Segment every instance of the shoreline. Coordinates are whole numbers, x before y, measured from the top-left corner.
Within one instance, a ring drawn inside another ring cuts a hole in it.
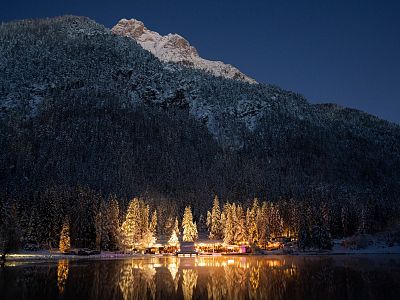
[[[187,258],[194,258],[192,257],[179,257],[174,255],[152,254],[125,254],[106,252],[100,254],[90,255],[71,255],[45,251],[41,251],[37,252],[24,252],[7,254],[5,262],[24,262],[47,261],[51,261],[68,260],[72,261],[85,260],[104,260],[125,259],[170,258],[168,257]],[[392,251],[374,251],[366,249],[342,251],[297,251],[289,253],[282,251],[272,251],[269,253],[252,253],[244,254],[240,253],[236,254],[220,254],[216,255],[208,254],[200,254],[195,257],[206,257],[210,258],[219,257],[264,257],[266,258],[276,256],[291,256],[296,257],[305,256],[303,257],[312,256],[327,256],[325,257],[334,256],[340,257],[349,256],[364,256],[368,255],[375,256],[400,256],[400,247],[393,247]]]

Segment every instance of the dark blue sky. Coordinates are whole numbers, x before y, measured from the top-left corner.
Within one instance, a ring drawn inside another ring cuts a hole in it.
[[[276,84],[286,89],[302,93],[312,102],[333,102],[363,110],[386,119],[400,123],[400,1],[383,0],[379,1],[362,0],[358,1],[324,0],[307,1],[291,0],[262,1],[206,0],[193,1],[171,0],[144,1],[130,0],[3,0],[0,11],[0,21],[6,21],[25,18],[47,17],[70,14],[87,16],[111,28],[120,18],[135,18],[143,21],[147,27],[163,34],[170,33],[178,33],[188,39],[204,58],[220,60],[234,65],[257,81]]]

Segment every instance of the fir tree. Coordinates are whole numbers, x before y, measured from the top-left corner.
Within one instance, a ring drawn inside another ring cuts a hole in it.
[[[358,232],[359,234],[363,234],[367,233],[368,229],[369,220],[368,219],[368,210],[366,206],[364,205],[361,209],[360,215],[359,218],[359,223]]]
[[[260,210],[258,204],[258,200],[254,199],[253,205],[251,209],[247,209],[246,216],[246,226],[247,230],[248,242],[251,244],[257,244],[259,240],[259,231],[258,224],[260,223],[258,220],[260,216]]]
[[[120,214],[118,200],[114,197],[112,197],[110,201],[107,209],[106,218],[106,229],[108,236],[108,250],[112,250],[113,251],[118,249],[119,241],[119,226],[120,222],[119,215]]]
[[[187,206],[184,211],[184,214],[182,222],[183,232],[183,241],[192,241],[196,240],[198,236],[197,227],[196,225],[193,221],[193,217],[190,206]]]
[[[259,234],[259,245],[261,246],[267,244],[267,243],[270,238],[270,228],[268,214],[268,206],[267,202],[264,201],[260,209],[257,219],[257,225]]]
[[[136,197],[129,204],[125,220],[122,224],[121,229],[121,247],[125,250],[132,251],[140,238],[139,233],[140,229],[139,214],[139,201]]]
[[[174,220],[172,216],[168,216],[164,224],[164,230],[160,232],[164,235],[169,236],[171,235],[174,228]]]
[[[330,234],[328,230],[322,225],[314,225],[312,229],[311,238],[311,243],[312,247],[319,249],[331,250],[332,246],[332,242]]]
[[[101,250],[101,245],[103,240],[108,236],[105,234],[103,234],[103,215],[101,210],[95,214],[94,222],[95,224],[95,231],[96,235],[95,242],[95,248],[99,250]],[[105,247],[107,247],[108,243],[107,242]]]
[[[223,221],[224,227],[223,225],[224,233],[224,243],[227,244],[232,244],[234,241],[234,232],[235,228],[234,223],[234,219],[235,217],[233,212],[232,205],[228,203],[226,203],[224,207],[224,211],[221,218]]]
[[[177,234],[175,230],[173,230],[169,240],[168,239],[168,244],[171,246],[177,246],[179,244],[179,240]]]
[[[202,233],[206,233],[208,228],[207,229],[206,220],[203,218],[205,217],[201,214],[199,218],[198,229],[199,232]]]
[[[152,215],[151,220],[149,227],[150,232],[152,233],[154,237],[156,236],[157,224],[157,212],[158,211],[154,210]]]
[[[347,206],[343,206],[341,209],[341,220],[342,230],[343,236],[347,236],[348,235],[350,230],[349,229],[350,225],[349,215],[349,211]]]
[[[247,236],[245,226],[245,218],[242,206],[238,205],[236,207],[235,205],[234,216],[234,229],[234,240],[235,244],[241,244],[247,240]]]
[[[39,229],[40,223],[38,213],[36,208],[33,208],[31,212],[27,230],[26,229],[25,243],[24,247],[28,250],[37,250],[39,247]]]
[[[68,253],[69,252],[71,247],[70,242],[70,226],[68,221],[65,221],[63,224],[60,236],[59,247],[60,252],[64,253]]]
[[[175,219],[173,230],[178,235],[176,236],[180,236],[181,232],[180,234],[179,223],[177,216]]]
[[[308,249],[311,245],[311,238],[309,230],[307,226],[304,221],[303,219],[300,224],[298,235],[298,241],[297,239],[298,248],[304,251],[304,250]]]
[[[18,214],[17,213],[18,211],[16,203],[6,203],[1,206],[0,215],[0,254],[3,261],[5,260],[5,255],[9,252],[18,248],[20,239],[20,230],[17,221]]]
[[[213,206],[210,214],[210,212],[207,213],[207,227],[208,225],[210,231],[209,236],[210,239],[221,239],[223,234],[222,232],[221,219],[221,212],[219,204],[219,201],[217,196],[216,195],[213,202]]]
[[[149,223],[149,214],[150,210],[148,205],[142,200],[135,198],[130,202],[126,216],[124,221],[121,227],[121,247],[125,250],[131,251],[134,249],[143,249],[155,243],[155,237],[153,231],[157,230],[156,229],[157,218],[153,218],[154,224]],[[150,227],[154,225],[154,228]]]

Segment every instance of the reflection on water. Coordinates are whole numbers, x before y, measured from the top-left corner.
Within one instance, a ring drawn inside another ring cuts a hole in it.
[[[0,271],[0,299],[44,299],[51,298],[76,299],[247,299],[399,299],[400,291],[400,256],[331,257],[283,257],[225,256],[227,257],[203,257],[189,258],[167,257],[150,257],[119,260],[97,260],[76,261],[60,260],[56,264],[40,262],[23,264],[8,263]]]
[[[141,260],[132,260],[124,263],[121,268],[118,284],[121,290],[124,300],[131,299],[143,299],[147,298],[154,299],[156,291],[156,285],[155,280],[156,270],[154,264]]]
[[[59,292],[61,294],[64,292],[66,281],[68,277],[69,267],[68,268],[69,263],[68,260],[59,260],[57,270],[57,280]]]
[[[183,274],[182,289],[183,295],[185,300],[192,299],[194,290],[197,284],[198,274],[196,269],[184,269],[182,270]]]

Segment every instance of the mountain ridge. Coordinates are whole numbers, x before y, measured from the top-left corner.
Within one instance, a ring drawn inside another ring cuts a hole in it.
[[[198,213],[214,193],[224,199],[233,200],[256,197],[273,199],[294,198],[300,201],[320,201],[333,198],[346,202],[364,201],[371,197],[386,201],[398,202],[400,170],[400,127],[362,112],[335,106],[310,104],[301,95],[267,84],[255,84],[214,76],[208,73],[178,64],[162,62],[130,38],[117,35],[86,17],[67,16],[49,19],[17,21],[0,25],[0,107],[0,166],[0,183],[2,196],[30,197],[52,186],[86,186],[106,194],[115,193],[128,198],[137,195],[156,195],[192,204]]]
[[[129,37],[136,41],[145,49],[149,51],[161,60],[165,62],[169,62],[182,63],[188,66],[207,71],[216,76],[222,76],[228,78],[240,80],[251,83],[256,83],[256,81],[242,73],[236,68],[231,65],[218,61],[212,61],[201,58],[195,48],[184,38],[178,34],[169,34],[162,36],[158,33],[148,29],[145,27],[144,23],[135,19],[121,19],[111,30],[113,33]]]

